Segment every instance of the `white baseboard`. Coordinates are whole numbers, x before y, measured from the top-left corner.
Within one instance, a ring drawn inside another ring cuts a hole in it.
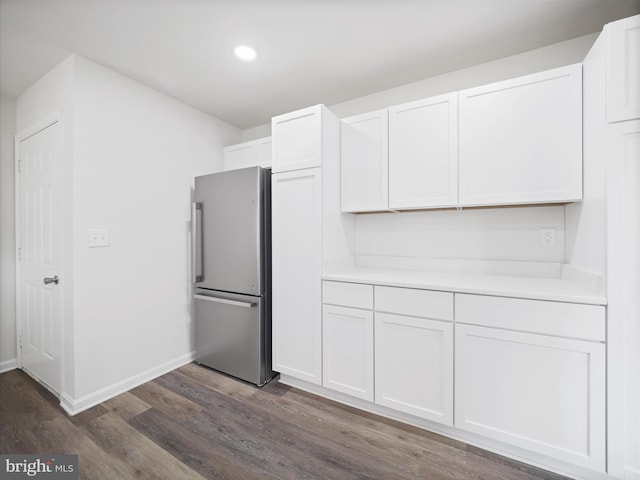
[[[624,479],[627,480],[640,480],[640,470],[632,469],[627,468],[626,470],[625,468],[625,474]]]
[[[12,359],[0,362],[0,374],[6,372],[13,370],[17,368],[17,359],[13,358],[15,359]]]
[[[68,414],[72,416],[77,414],[132,389],[191,362],[195,359],[195,352],[190,352],[158,366],[135,375],[77,399],[74,399],[63,391],[60,396],[60,405]]]
[[[362,410],[411,425],[492,452],[510,459],[565,476],[577,480],[620,480],[605,473],[574,465],[497,441],[453,427],[446,426],[367,401],[286,375],[280,374],[279,382],[322,397]],[[629,479],[635,480],[634,476]]]

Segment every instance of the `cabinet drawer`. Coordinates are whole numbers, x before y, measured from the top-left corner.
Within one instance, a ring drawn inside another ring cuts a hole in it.
[[[373,309],[373,285],[328,281],[323,281],[323,303],[337,305],[366,309]]]
[[[425,290],[391,287],[375,286],[375,307],[376,311],[423,317],[440,320],[453,321],[453,294],[448,292],[441,292]]]
[[[509,298],[464,294],[456,294],[455,298],[456,318],[456,323],[465,323],[535,333],[594,341],[605,341],[605,307],[601,306]]]

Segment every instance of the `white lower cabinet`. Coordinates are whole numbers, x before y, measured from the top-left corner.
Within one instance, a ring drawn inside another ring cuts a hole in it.
[[[373,356],[373,311],[332,305],[323,305],[323,386],[344,393],[373,402],[374,361]]]
[[[472,325],[456,324],[455,377],[455,427],[578,465],[600,471],[605,471],[605,346],[601,343],[563,338]]]
[[[323,383],[324,387],[422,418],[447,425],[453,425],[453,293],[406,288],[375,286],[370,285],[325,281],[323,285]]]
[[[453,425],[453,325],[449,322],[375,312],[375,403],[423,418],[448,425]]]
[[[467,294],[399,287],[379,286],[332,281],[323,281],[322,384],[326,388],[371,402],[383,407],[441,424],[511,446],[598,472],[606,472],[606,362],[605,339],[606,314],[604,306]]]

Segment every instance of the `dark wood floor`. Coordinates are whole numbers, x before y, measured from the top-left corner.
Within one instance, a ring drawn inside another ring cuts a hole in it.
[[[17,370],[0,375],[0,453],[78,453],[80,479],[165,479],[170,480],[211,479],[249,480],[254,479],[369,479],[382,480],[405,479],[450,479],[525,480],[566,478],[514,462],[467,445],[409,426],[350,408],[274,382],[259,389],[191,363],[74,417],[67,416],[59,407],[57,399],[24,373]]]

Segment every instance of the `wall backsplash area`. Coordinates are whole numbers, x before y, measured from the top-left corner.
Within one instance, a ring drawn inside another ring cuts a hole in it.
[[[355,251],[358,267],[396,268],[441,271],[453,271],[557,277],[561,275],[561,266],[565,260],[564,243],[565,226],[564,207],[560,205],[548,206],[419,211],[361,214],[356,216],[356,234]],[[555,229],[555,246],[541,246],[541,229]]]

